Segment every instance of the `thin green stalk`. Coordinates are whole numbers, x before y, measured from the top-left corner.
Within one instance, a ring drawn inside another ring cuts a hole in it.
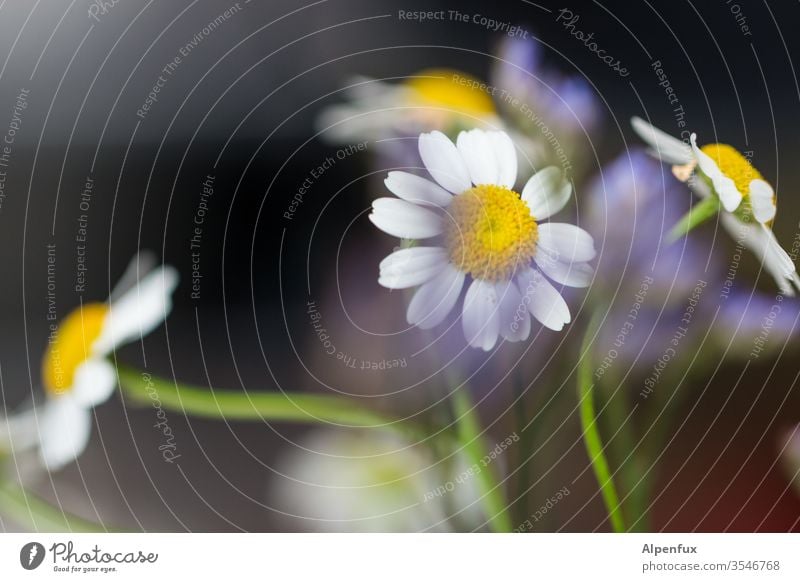
[[[717,196],[713,195],[703,199],[692,207],[676,224],[669,233],[666,239],[666,243],[671,243],[685,236],[692,230],[717,214],[722,206]]]
[[[472,467],[476,467],[479,471],[476,475],[490,527],[495,532],[511,532],[513,527],[501,485],[498,481],[491,466],[483,466],[481,460],[485,455],[484,443],[481,437],[480,423],[466,385],[462,384],[456,387],[451,397],[456,417],[458,439]]]
[[[104,527],[65,512],[24,489],[20,486],[9,482],[0,482],[0,512],[14,521],[32,531],[39,532],[59,532],[92,533],[110,531]]]
[[[557,397],[550,400],[551,393],[543,391],[544,395],[535,400],[532,409],[537,411],[521,438],[519,445],[532,456],[534,450],[538,450],[538,462],[540,467],[556,467],[560,461],[555,456],[560,454],[556,450],[553,442],[548,443],[548,439],[559,422],[554,422],[552,418],[562,419],[567,412],[563,410],[566,399]],[[546,498],[550,496],[553,489],[553,483],[556,471],[547,471],[535,473],[536,480],[529,476],[533,467],[533,457],[529,456],[526,465],[529,469],[527,479],[529,487],[535,480],[537,484],[531,488],[526,496],[530,500]],[[550,532],[556,529],[553,512],[548,511],[542,514],[537,523],[539,532]],[[533,511],[529,510],[525,516],[526,520],[532,515]]]
[[[637,446],[636,436],[630,419],[628,419],[627,395],[623,387],[618,387],[616,394],[609,395],[606,408],[608,415],[607,427],[616,432],[616,437],[607,445],[616,452],[614,460],[619,464],[623,491],[627,493],[627,501],[622,504],[630,520],[636,520],[635,531],[648,531],[647,509],[649,504],[649,491],[642,477],[646,469],[646,463],[643,457],[643,448],[639,442],[640,452],[626,459]],[[618,382],[612,384],[619,386]]]
[[[610,522],[615,532],[624,532],[626,529],[616,488],[612,479],[598,428],[597,419],[593,398],[592,367],[592,359],[590,353],[592,336],[599,326],[599,321],[602,314],[598,311],[592,319],[587,329],[581,348],[581,359],[579,363],[577,388],[580,406],[580,416],[584,442],[594,473],[599,484]]]
[[[680,410],[685,398],[690,392],[685,386],[691,386],[694,375],[690,372],[682,379],[679,374],[671,374],[667,372],[661,383],[663,387],[674,386],[675,393],[666,394],[666,390],[657,391],[652,401],[648,401],[648,408],[654,410],[649,416],[646,426],[652,427],[643,444],[642,448],[646,459],[654,459],[662,453],[667,443],[670,429],[674,427],[673,421],[676,411]],[[650,467],[649,471],[642,469],[642,484],[648,499],[652,496],[652,491],[659,476],[655,467]],[[658,397],[664,392],[665,397]],[[703,361],[702,356],[697,361]],[[646,522],[643,527],[649,527]]]
[[[453,390],[449,400],[452,405],[456,430],[456,444],[466,456],[470,467],[476,467],[477,472],[475,476],[480,492],[484,510],[489,520],[489,526],[494,533],[511,532],[513,527],[503,490],[490,466],[483,466],[481,461],[486,454],[485,443],[481,436],[480,421],[470,395],[468,386],[452,362],[442,370],[446,382]],[[429,354],[435,364],[439,364],[435,350],[430,350]]]
[[[528,432],[524,430],[527,424],[525,401],[526,392],[523,387],[523,379],[520,366],[515,366],[513,382],[514,389],[513,393],[515,401],[514,405],[517,430],[520,434],[521,441],[518,452],[517,487],[517,494],[521,497],[519,501],[519,513],[523,518],[519,521],[524,521],[529,514],[528,507],[528,495],[524,493],[530,481],[530,465],[527,456],[532,449],[528,444],[527,439]]]
[[[385,427],[400,428],[396,422],[361,406],[344,396],[277,392],[246,392],[220,391],[183,384],[153,376],[121,365],[117,369],[121,390],[127,398],[140,405],[158,405],[162,408],[199,417],[233,420],[276,421],[337,424],[345,426],[372,427]]]

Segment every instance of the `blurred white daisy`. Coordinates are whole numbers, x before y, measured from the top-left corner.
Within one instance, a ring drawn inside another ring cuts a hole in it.
[[[786,474],[798,494],[800,494],[800,425],[795,425],[790,429],[785,431],[782,439],[779,439],[780,451],[782,463]]]
[[[688,183],[694,192],[703,199],[710,202],[718,201],[717,210],[722,207],[721,222],[731,236],[754,252],[773,277],[782,292],[787,295],[795,295],[794,285],[800,291],[800,280],[792,260],[776,239],[772,230],[772,224],[776,214],[776,196],[771,186],[745,156],[730,145],[714,143],[698,147],[695,133],[691,134],[689,144],[667,134],[638,117],[633,117],[631,123],[638,135],[650,145],[649,152],[655,157],[671,165],[673,174],[680,180]],[[700,211],[699,217],[710,218],[715,212]]]
[[[435,461],[424,447],[407,442],[393,431],[380,429],[339,429],[327,428],[313,431],[279,461],[277,475],[271,488],[270,505],[297,520],[297,528],[306,531],[339,532],[404,532],[470,530],[479,528],[484,522],[476,480],[461,457],[456,455],[445,461]]]
[[[548,278],[559,284],[574,287],[587,287],[594,273],[588,263],[595,255],[593,239],[587,232],[572,224],[540,222],[562,209],[571,197],[571,186],[556,167],[547,167],[529,179],[519,194],[513,190],[517,177],[517,159],[514,145],[507,134],[476,129],[460,132],[455,144],[439,131],[420,135],[418,145],[423,164],[436,182],[403,171],[390,172],[384,183],[398,198],[375,199],[369,219],[382,231],[406,240],[432,239],[434,244],[400,249],[381,261],[379,283],[392,290],[420,286],[408,305],[407,322],[425,329],[441,323],[454,307],[468,276],[471,280],[464,299],[462,321],[464,335],[471,346],[491,350],[500,336],[509,341],[524,341],[530,333],[530,314],[551,330],[560,330],[572,320],[567,304]]]
[[[134,260],[107,303],[86,303],[69,314],[51,335],[42,363],[42,381],[46,395],[45,403],[10,417],[0,429],[0,444],[17,451],[38,445],[40,458],[49,470],[59,469],[79,456],[87,446],[91,432],[92,408],[108,399],[116,387],[117,379],[115,367],[106,359],[117,347],[140,338],[159,326],[171,310],[171,297],[178,281],[177,272],[172,267],[159,266],[140,279],[137,273],[144,262]],[[125,287],[125,292],[116,291]]]
[[[481,82],[465,73],[448,69],[428,69],[411,76],[399,83],[391,83],[362,77],[353,79],[345,93],[347,103],[327,107],[320,115],[317,125],[327,139],[337,142],[349,142],[355,139],[365,139],[372,140],[384,138],[392,133],[413,134],[435,129],[447,132],[457,127],[474,126],[483,120],[496,128],[500,122],[492,99],[485,89],[481,90]]]
[[[344,93],[346,102],[324,108],[315,122],[322,138],[330,142],[348,144],[358,141],[374,142],[375,150],[396,167],[408,167],[416,157],[416,139],[421,132],[440,131],[453,138],[460,130],[477,127],[489,130],[501,130],[511,134],[526,168],[539,163],[548,156],[548,145],[529,136],[534,134],[510,124],[498,114],[495,98],[499,89],[464,72],[445,68],[431,68],[411,75],[398,82],[390,82],[363,77],[353,77]]]

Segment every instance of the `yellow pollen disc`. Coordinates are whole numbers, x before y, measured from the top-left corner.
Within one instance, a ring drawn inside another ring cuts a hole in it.
[[[42,363],[42,375],[44,386],[49,395],[58,396],[71,390],[76,369],[90,357],[92,346],[100,335],[108,313],[108,305],[101,303],[88,303],[70,313],[63,322],[50,336],[48,348]]]
[[[494,103],[487,93],[479,89],[481,82],[461,72],[448,69],[430,69],[422,71],[405,83],[407,87],[413,90],[417,98],[417,104],[446,108],[481,117],[495,113]]]
[[[493,185],[478,185],[456,196],[448,209],[449,215],[445,236],[450,260],[461,270],[470,274],[475,278],[491,281],[498,281],[510,278],[518,266],[529,263],[535,254],[537,238],[537,225],[527,205],[518,194],[504,187]]]
[[[750,182],[755,179],[763,179],[761,175],[743,155],[730,145],[714,143],[702,146],[701,150],[709,156],[717,165],[723,174],[733,180],[738,191],[745,197],[749,194]]]

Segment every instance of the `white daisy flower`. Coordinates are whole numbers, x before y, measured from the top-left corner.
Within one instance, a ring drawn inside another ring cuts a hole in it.
[[[688,144],[663,132],[640,118],[635,117],[631,119],[632,126],[639,136],[649,144],[651,155],[672,166],[673,174],[680,180],[688,183],[694,192],[703,199],[717,200],[724,211],[721,215],[721,222],[732,237],[746,246],[757,255],[766,269],[774,278],[781,291],[787,295],[795,295],[795,287],[800,291],[800,280],[792,260],[776,239],[772,230],[772,224],[776,214],[776,197],[772,188],[747,158],[729,144],[711,143],[698,148],[696,134],[692,133]]]
[[[387,131],[416,134],[423,131],[438,130],[447,131],[456,126],[473,126],[481,120],[495,127],[502,122],[497,115],[493,100],[485,90],[481,90],[482,83],[463,72],[447,69],[428,69],[411,76],[398,84],[361,77],[352,79],[350,85],[345,94],[348,100],[345,104],[331,106],[322,111],[317,124],[325,137],[336,142],[349,142],[355,139],[378,139],[387,137]]]
[[[271,506],[298,520],[296,527],[305,531],[338,532],[403,532],[471,530],[479,528],[485,522],[476,478],[468,471],[469,467],[461,455],[454,455],[447,461],[436,461],[423,446],[411,444],[391,430],[369,429],[356,430],[327,428],[314,430],[278,462],[278,474],[270,488]]]
[[[398,250],[381,261],[379,283],[392,290],[419,286],[407,309],[408,323],[426,329],[441,323],[454,307],[469,276],[470,280],[463,306],[462,327],[469,345],[490,351],[501,336],[509,341],[524,341],[530,334],[530,315],[552,330],[560,330],[572,320],[567,304],[548,278],[559,284],[574,287],[588,287],[594,272],[588,263],[595,255],[593,239],[586,231],[566,223],[540,223],[563,208],[571,196],[571,186],[556,167],[548,167],[529,178],[520,195],[512,190],[517,178],[517,159],[514,145],[507,134],[476,129],[459,133],[456,145],[440,132],[420,134],[418,145],[421,159],[435,182],[403,171],[390,172],[384,183],[398,198],[375,199],[370,219],[380,230],[403,239],[432,239],[433,243]]]
[[[498,115],[495,102],[491,95],[491,86],[461,71],[444,68],[433,68],[420,71],[399,82],[389,82],[363,77],[353,77],[344,93],[347,102],[326,107],[317,118],[316,126],[323,139],[336,143],[350,144],[355,141],[372,141],[392,159],[404,161],[413,153],[412,141],[422,132],[441,131],[447,135],[455,136],[460,129],[477,127],[510,133],[523,158],[536,163],[547,157],[547,148],[544,143],[533,140],[524,132],[515,130]]]
[[[16,451],[37,446],[44,465],[51,470],[59,469],[79,456],[87,446],[91,432],[92,408],[108,399],[116,387],[117,379],[115,367],[105,358],[119,346],[141,338],[161,324],[171,310],[171,296],[178,282],[177,271],[171,267],[161,265],[139,280],[137,271],[140,264],[135,258],[120,283],[132,280],[133,286],[121,293],[114,291],[107,303],[86,303],[69,314],[52,334],[42,364],[42,380],[47,397],[44,404],[9,418],[0,429],[0,445]]]

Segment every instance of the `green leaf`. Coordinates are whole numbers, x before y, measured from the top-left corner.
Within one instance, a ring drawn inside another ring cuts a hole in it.
[[[238,392],[190,386],[154,376],[129,367],[117,366],[121,391],[127,399],[139,405],[156,406],[183,414],[213,419],[297,422],[331,424],[350,427],[383,427],[396,430],[422,440],[430,438],[413,423],[384,417],[380,414],[359,406],[353,399],[340,396],[296,393]],[[465,385],[461,385],[453,394],[453,405],[456,412],[458,443],[470,462],[480,470],[477,477],[489,523],[493,531],[510,532],[512,527],[503,492],[491,469],[482,468],[480,462],[486,452],[475,408],[472,404]],[[435,435],[437,439],[447,441],[450,449],[456,446],[447,432]]]
[[[676,224],[671,230],[666,239],[666,243],[672,243],[685,236],[692,230],[717,214],[721,210],[721,205],[718,197],[713,195],[703,199],[692,207]]]
[[[18,485],[8,482],[0,482],[0,512],[9,518],[32,531],[41,532],[63,532],[88,533],[116,531],[70,514],[52,505]]]
[[[350,427],[387,427],[398,428],[395,421],[363,407],[352,399],[341,396],[282,392],[237,392],[192,386],[161,378],[124,366],[118,366],[117,370],[121,389],[126,398],[140,405],[156,406],[184,414],[200,417],[233,420],[274,421],[317,423]]]

